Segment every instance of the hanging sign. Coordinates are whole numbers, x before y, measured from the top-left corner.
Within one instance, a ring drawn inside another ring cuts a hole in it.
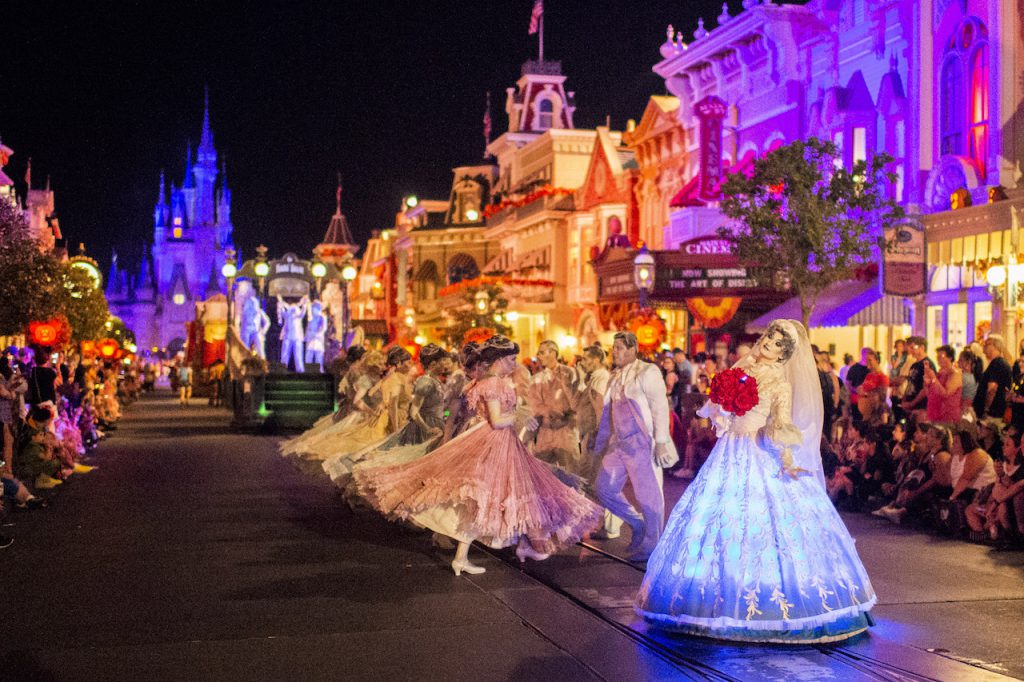
[[[913,223],[905,223],[889,229],[885,236],[885,249],[882,272],[882,288],[885,295],[908,297],[924,294],[926,290],[927,277],[925,233],[921,225]]]
[[[721,194],[719,186],[722,175],[722,136],[723,122],[728,110],[726,103],[720,98],[712,95],[704,98],[694,106],[694,112],[700,122],[700,181],[699,198],[710,200],[719,199]]]

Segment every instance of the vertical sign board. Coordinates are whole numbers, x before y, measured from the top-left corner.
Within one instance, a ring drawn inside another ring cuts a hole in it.
[[[720,197],[719,185],[722,175],[722,139],[723,121],[727,113],[727,105],[721,98],[712,95],[704,98],[694,106],[694,112],[700,122],[700,181],[699,198],[712,200]]]
[[[927,285],[926,248],[924,228],[920,225],[913,223],[904,223],[891,228],[885,235],[885,251],[883,260],[882,277],[883,294],[902,297],[911,297],[925,293]]]

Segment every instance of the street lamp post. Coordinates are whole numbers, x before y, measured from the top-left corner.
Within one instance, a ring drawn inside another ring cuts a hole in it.
[[[350,325],[350,283],[355,280],[358,274],[357,268],[349,261],[343,265],[341,272],[342,298],[342,327],[341,340],[343,347],[347,342],[347,336]]]
[[[653,291],[654,285],[654,266],[655,262],[653,257],[649,252],[645,244],[634,259],[634,282],[639,291],[639,301],[641,310],[647,308],[647,297]]]
[[[225,251],[226,260],[222,267],[221,272],[226,281],[227,299],[227,326],[225,344],[225,372],[223,382],[231,381],[231,370],[230,355],[234,308],[233,301],[234,293],[233,288],[237,270],[236,250],[229,246]],[[223,385],[221,396],[229,393]],[[233,406],[233,395],[229,404]]]
[[[260,245],[257,249],[257,258],[253,270],[258,279],[258,285],[262,302],[265,303],[265,293],[266,279],[270,271],[270,267],[267,261],[267,247]]]
[[[315,279],[318,298],[321,292],[323,279],[326,275],[328,270],[326,264],[317,260],[311,267],[311,273]]]

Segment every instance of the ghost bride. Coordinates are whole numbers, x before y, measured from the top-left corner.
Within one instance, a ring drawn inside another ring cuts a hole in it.
[[[871,622],[868,612],[877,599],[850,535],[825,492],[820,453],[823,412],[819,380],[805,328],[794,320],[775,320],[746,357],[714,378],[711,396],[699,414],[712,420],[720,439],[699,474],[680,499],[650,560],[636,603],[636,612],[656,628],[729,640],[788,643],[819,643],[844,639],[865,630]]]

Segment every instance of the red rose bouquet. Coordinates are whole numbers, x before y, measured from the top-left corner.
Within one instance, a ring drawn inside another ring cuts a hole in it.
[[[709,399],[726,411],[738,416],[742,416],[759,403],[757,380],[738,368],[730,368],[715,375],[712,381]]]

